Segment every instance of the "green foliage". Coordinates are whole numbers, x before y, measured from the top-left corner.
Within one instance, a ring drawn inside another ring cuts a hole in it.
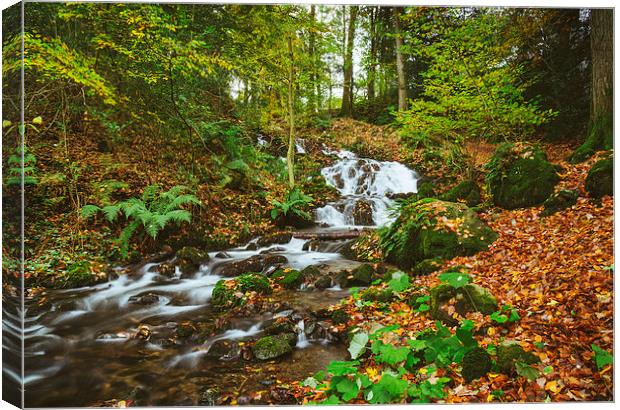
[[[284,203],[274,199],[271,202],[274,208],[272,209],[270,214],[273,221],[281,216],[286,216],[292,214],[303,219],[309,221],[313,219],[307,211],[308,206],[314,201],[312,197],[301,192],[300,187],[295,187],[287,193]]]
[[[524,80],[523,66],[513,61],[510,48],[501,34],[510,23],[506,16],[493,9],[480,9],[474,14],[463,14],[457,9],[433,10],[427,12],[434,16],[431,20],[414,17],[416,13],[406,16],[409,26],[406,51],[415,57],[429,60],[429,67],[423,74],[423,87],[422,97],[412,101],[409,110],[399,113],[396,121],[402,126],[401,135],[414,146],[428,146],[446,140],[460,143],[466,138],[481,137],[504,138],[515,138],[530,135],[536,127],[548,121],[554,114],[552,110],[542,111],[533,99],[528,99],[524,96],[529,84]]]
[[[613,364],[613,355],[608,352],[602,349],[595,344],[592,344],[591,347],[594,353],[594,358],[596,365],[599,370],[603,368],[608,365]]]
[[[6,183],[11,186],[21,186],[22,182],[22,175],[24,185],[36,185],[39,179],[35,176],[36,172],[35,166],[37,161],[35,155],[30,152],[27,147],[24,146],[23,153],[23,164],[22,161],[22,147],[20,146],[15,151],[15,153],[9,156],[8,161],[9,168]]]
[[[191,204],[200,204],[198,198],[191,194],[183,194],[186,188],[182,186],[176,186],[165,192],[160,192],[159,185],[151,185],[146,188],[140,198],[132,198],[101,207],[94,205],[87,205],[82,208],[82,216],[87,219],[100,212],[104,214],[105,219],[111,223],[116,222],[120,215],[124,215],[126,223],[120,234],[118,240],[122,257],[127,258],[129,245],[131,239],[141,226],[149,237],[155,239],[166,226],[172,223],[179,225],[184,222],[191,222],[191,213],[180,207]]]
[[[366,346],[369,340],[368,334],[364,332],[360,332],[355,334],[352,339],[349,346],[348,350],[351,355],[351,359],[356,359],[362,355],[363,355],[366,350]]]
[[[499,324],[516,322],[520,320],[520,317],[518,313],[518,310],[514,308],[510,305],[503,305],[500,310],[495,312],[490,315],[490,318],[494,321]]]
[[[472,281],[471,276],[465,273],[459,272],[445,272],[439,275],[439,279],[443,282],[448,284],[456,289],[460,288],[466,285]]]
[[[405,273],[400,271],[395,271],[397,272],[393,272],[390,280],[388,283],[388,287],[394,292],[399,293],[409,288],[410,284],[409,276]]]

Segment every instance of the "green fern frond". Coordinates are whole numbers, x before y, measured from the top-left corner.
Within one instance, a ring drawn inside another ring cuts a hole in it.
[[[110,205],[103,207],[102,211],[109,222],[113,222],[116,220],[121,209],[119,205]]]
[[[81,214],[83,218],[88,219],[100,211],[101,211],[101,208],[95,205],[90,204],[84,206],[81,211]]]
[[[187,222],[187,223],[191,222],[191,214],[189,211],[183,210],[175,210],[168,212],[165,216],[170,220],[178,224],[182,223],[183,222]]]

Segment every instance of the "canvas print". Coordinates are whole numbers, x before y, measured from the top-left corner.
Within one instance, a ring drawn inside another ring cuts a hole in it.
[[[210,4],[32,1],[3,10],[2,166],[3,400],[19,407],[143,407],[147,406],[328,405],[614,402],[613,252],[613,8],[543,8],[353,4]]]

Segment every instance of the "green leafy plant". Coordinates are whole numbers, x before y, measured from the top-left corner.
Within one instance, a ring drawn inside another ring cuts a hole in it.
[[[490,315],[491,320],[492,320],[499,324],[516,322],[520,320],[520,317],[518,313],[518,310],[514,308],[510,305],[503,305],[500,310],[495,312]]]
[[[613,364],[613,355],[608,352],[602,349],[598,346],[596,344],[592,344],[591,347],[594,352],[594,358],[596,365],[599,370],[603,368],[608,365]]]
[[[391,279],[388,283],[388,287],[394,292],[400,293],[409,288],[410,284],[409,276],[405,273],[401,271],[397,271],[392,273]]]
[[[286,216],[292,214],[305,220],[311,220],[312,218],[309,213],[305,210],[313,201],[312,197],[303,193],[298,186],[289,191],[284,202],[273,199],[271,203],[274,207],[271,211],[271,218],[274,220],[282,215]]]
[[[38,183],[38,179],[35,175],[36,172],[35,165],[37,161],[35,155],[30,152],[27,147],[23,146],[23,168],[22,165],[22,147],[20,146],[15,151],[15,153],[9,156],[8,161],[9,168],[6,183],[11,186],[21,186],[22,180],[22,174],[23,176],[23,181],[24,185],[35,185]]]
[[[443,282],[448,284],[457,289],[466,285],[469,284],[472,280],[471,276],[465,273],[459,272],[445,272],[439,275],[439,279]]]
[[[134,198],[101,207],[90,204],[82,207],[82,214],[83,218],[89,218],[100,212],[104,214],[106,220],[111,223],[116,222],[121,215],[125,215],[126,225],[122,230],[118,239],[120,246],[121,255],[126,258],[128,254],[129,242],[138,229],[142,227],[148,236],[155,239],[162,230],[170,223],[180,224],[191,221],[191,212],[180,207],[190,204],[200,204],[198,198],[191,194],[183,194],[186,188],[182,186],[176,186],[167,191],[162,193],[158,185],[149,185],[144,191],[140,198]]]

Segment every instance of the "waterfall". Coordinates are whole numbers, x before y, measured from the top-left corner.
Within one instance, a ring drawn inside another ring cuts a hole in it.
[[[310,346],[310,343],[307,338],[305,332],[305,323],[303,319],[298,322],[297,326],[298,332],[298,338],[297,342],[296,347],[301,349]]]
[[[323,168],[321,172],[328,184],[335,187],[342,196],[340,200],[326,204],[324,207],[317,209],[315,214],[317,222],[325,225],[336,227],[368,225],[375,225],[380,226],[390,222],[389,207],[394,203],[388,196],[392,194],[417,192],[417,173],[399,162],[380,161],[358,157],[349,151],[334,152],[324,151],[337,156],[339,160],[329,167]]]

